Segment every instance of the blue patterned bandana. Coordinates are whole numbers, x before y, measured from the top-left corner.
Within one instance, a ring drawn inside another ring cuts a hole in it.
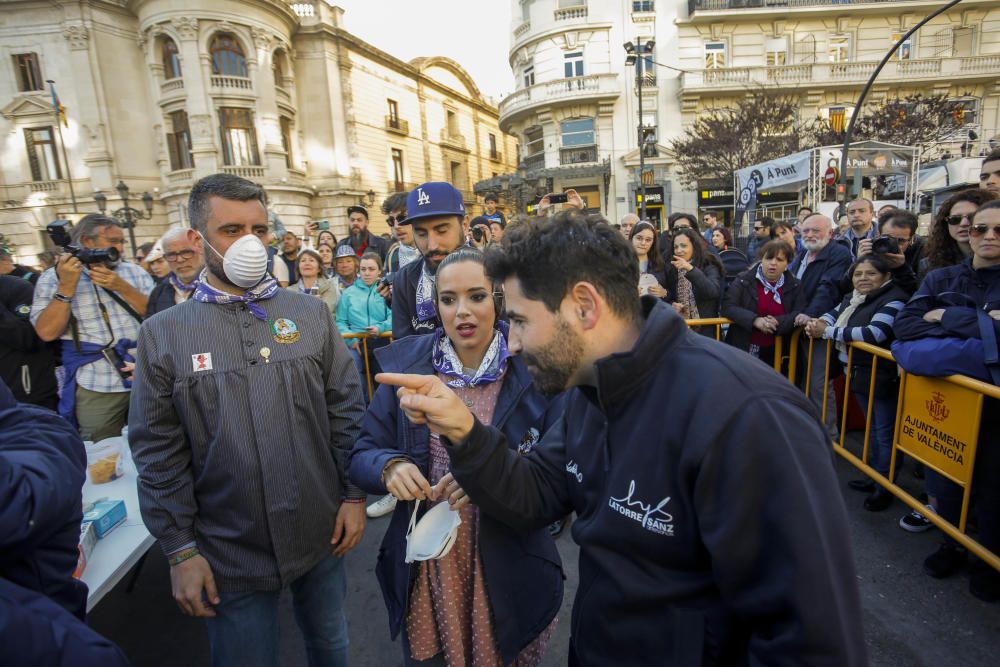
[[[195,289],[200,281],[200,276],[187,284],[182,283],[172,271],[168,276],[168,279],[171,285],[179,292],[190,293]]]
[[[762,266],[758,265],[756,276],[757,279],[763,286],[765,294],[771,293],[776,304],[782,304],[780,291],[784,284],[784,273],[780,276],[777,282],[772,285],[766,278],[764,275]]]
[[[491,343],[477,371],[471,377],[465,374],[463,365],[442,326],[434,331],[435,341],[432,354],[432,365],[437,372],[455,378],[446,382],[452,388],[472,387],[495,382],[505,373],[508,360],[511,356],[507,346],[507,323],[499,321]]]
[[[227,293],[210,286],[205,279],[205,268],[199,278],[193,297],[197,301],[208,303],[225,304],[243,302],[254,317],[262,321],[267,321],[266,311],[254,302],[268,299],[274,296],[280,288],[273,276],[267,275],[256,285],[246,291],[244,295],[240,296]]]
[[[417,286],[415,298],[416,304],[416,312],[418,320],[422,322],[431,321],[437,319],[437,314],[434,302],[434,294],[435,276],[429,272],[426,261],[425,260]]]

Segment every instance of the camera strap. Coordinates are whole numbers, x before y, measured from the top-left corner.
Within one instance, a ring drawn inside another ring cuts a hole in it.
[[[109,332],[112,340],[103,347],[108,348],[112,347],[115,343],[116,338],[110,320],[110,316],[105,305],[101,299],[100,293],[94,284],[94,290],[100,312],[103,320]],[[127,302],[114,292],[102,287],[101,290],[104,291],[138,322],[141,323],[143,319]],[[69,322],[71,332],[76,350],[80,351],[80,345],[79,332],[76,318],[71,312]]]

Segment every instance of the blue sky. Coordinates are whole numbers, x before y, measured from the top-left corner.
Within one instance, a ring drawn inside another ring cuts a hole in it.
[[[399,58],[407,61],[415,57],[440,55],[455,59],[469,72],[483,93],[494,98],[497,103],[515,87],[507,59],[510,39],[511,0],[334,0],[331,4],[340,5],[344,10],[345,27],[354,34],[377,47]]]

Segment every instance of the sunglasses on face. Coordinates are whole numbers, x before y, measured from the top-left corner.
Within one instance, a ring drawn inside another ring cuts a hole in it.
[[[756,231],[760,231],[764,229],[766,228],[762,226],[755,226],[752,228]]]
[[[974,214],[974,213],[959,215],[953,215],[946,218],[947,223],[952,226],[956,226],[961,224],[963,220],[968,220],[970,223]]]
[[[407,216],[406,214],[400,214],[396,216],[391,215],[387,216],[387,222],[388,226],[393,227],[398,224],[402,223],[406,220]]]
[[[972,224],[969,229],[970,235],[978,237],[985,236],[988,231],[992,229],[996,236],[1000,236],[1000,224],[990,225],[983,223],[979,223],[977,224]]]

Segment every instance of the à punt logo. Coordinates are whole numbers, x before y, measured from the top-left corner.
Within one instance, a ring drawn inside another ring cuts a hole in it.
[[[942,422],[946,420],[950,414],[950,411],[946,405],[944,395],[939,392],[933,392],[930,400],[927,400],[925,403],[928,413],[935,421]]]

